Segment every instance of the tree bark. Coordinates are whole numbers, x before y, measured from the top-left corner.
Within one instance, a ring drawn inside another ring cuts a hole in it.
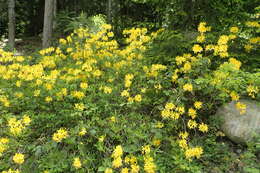
[[[108,0],[107,3],[107,13],[108,23],[111,24],[112,24],[113,13],[112,6],[113,3],[112,0]]]
[[[9,19],[8,28],[8,39],[9,45],[12,51],[14,49],[15,45],[15,0],[8,0],[8,21]]]
[[[42,46],[43,48],[47,48],[50,47],[51,43],[52,34],[53,26],[53,17],[54,5],[54,1],[52,0],[45,0],[45,5],[44,18],[43,35],[43,42]]]
[[[53,14],[54,19],[53,22],[53,29],[55,29],[57,24],[56,23],[57,9],[57,0],[54,0]]]

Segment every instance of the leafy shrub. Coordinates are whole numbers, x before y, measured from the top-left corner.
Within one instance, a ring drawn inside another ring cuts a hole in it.
[[[235,37],[228,35],[221,35],[216,42],[208,40],[212,44],[206,44],[206,33],[211,30],[204,22],[198,26],[199,36],[190,53],[183,54],[171,59],[171,63],[159,64],[159,59],[146,58],[144,53],[150,46],[152,42],[161,31],[156,32],[149,35],[146,28],[135,28],[123,31],[126,46],[122,47],[114,40],[110,25],[102,25],[102,29],[95,32],[89,32],[89,29],[81,28],[76,30],[65,39],[59,39],[60,45],[39,51],[38,58],[15,56],[11,53],[1,50],[0,64],[0,76],[1,88],[0,92],[1,128],[0,151],[1,155],[0,170],[16,170],[24,172],[49,172],[53,173],[72,172],[129,172],[144,172],[148,173],[159,172],[201,172],[204,158],[210,152],[206,147],[210,145],[214,138],[206,143],[200,138],[207,137],[206,132],[214,133],[214,126],[208,126],[210,115],[214,114],[217,107],[222,104],[231,100],[237,100],[237,107],[243,115],[247,107],[239,102],[239,97],[249,97],[253,99],[260,100],[259,88],[260,84],[260,74],[244,72],[240,68],[241,62],[229,56],[228,45]]]
[[[98,32],[101,28],[102,25],[106,23],[105,18],[105,16],[101,15],[101,14],[89,17],[85,14],[87,13],[81,13],[79,16],[73,17],[74,15],[73,13],[69,13],[66,11],[59,13],[56,18],[57,24],[57,28],[58,32],[63,33],[70,33],[77,29],[82,28],[88,28],[89,30],[89,32]]]

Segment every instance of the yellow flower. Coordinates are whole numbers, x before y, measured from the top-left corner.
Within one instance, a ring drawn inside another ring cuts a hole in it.
[[[128,102],[131,103],[135,100],[134,99],[133,97],[128,97]]]
[[[37,97],[39,96],[41,91],[39,90],[35,90],[34,92],[34,96]]]
[[[134,99],[136,102],[141,102],[142,98],[143,97],[139,94],[135,96]]]
[[[46,85],[45,83],[45,88],[48,90],[52,90],[53,86],[51,84],[47,83]]]
[[[24,115],[23,118],[23,122],[26,126],[30,124],[31,120],[29,116],[28,115]]]
[[[154,85],[155,90],[156,89],[160,89],[158,90],[162,89],[162,88],[161,84],[158,84]]]
[[[233,67],[237,70],[239,70],[242,64],[242,63],[234,58],[230,58],[229,61],[229,63],[233,65]]]
[[[55,134],[54,132],[52,139],[57,142],[61,142],[63,138],[64,139],[68,137],[68,133],[66,129],[60,128]]]
[[[87,133],[86,128],[82,128],[80,132],[79,131],[79,136],[83,136]]]
[[[72,93],[71,93],[73,97],[80,99],[82,99],[86,96],[85,95],[83,92],[79,91],[72,91]]]
[[[197,122],[193,120],[189,120],[188,123],[188,128],[193,129],[197,127]]]
[[[73,48],[70,47],[66,49],[66,52],[69,53],[73,51]]]
[[[21,164],[24,163],[24,155],[20,153],[16,153],[13,157],[13,161],[17,164]]]
[[[102,75],[102,71],[98,70],[96,70],[93,72],[93,76],[94,76],[98,77]]]
[[[113,158],[121,157],[123,154],[123,149],[121,145],[120,145],[116,146],[116,147],[113,152],[112,155]]]
[[[194,53],[198,53],[203,51],[203,49],[200,45],[196,44],[195,44],[192,49]]]
[[[206,124],[202,123],[199,125],[199,130],[202,132],[208,132],[208,126]]]
[[[177,109],[177,110],[181,115],[185,113],[185,108],[182,106],[180,107],[175,108]]]
[[[255,98],[255,96],[259,91],[258,87],[256,86],[249,85],[247,88],[248,95],[252,97],[253,98]]]
[[[129,97],[130,95],[128,91],[129,90],[124,90],[121,92],[121,96],[124,97]]]
[[[145,156],[144,159],[144,171],[147,173],[155,173],[156,167],[156,165],[154,163],[153,158],[149,156]]]
[[[206,27],[206,22],[201,22],[198,27],[198,31],[201,33],[203,33],[211,30],[211,27]]]
[[[110,121],[114,123],[115,121],[116,123],[116,118],[117,117],[114,116],[110,117]]]
[[[76,103],[75,106],[76,109],[82,111],[85,109],[85,105],[82,103]]]
[[[116,159],[115,157],[112,163],[112,165],[114,168],[118,168],[122,166],[122,158],[121,157],[117,157]]]
[[[86,82],[82,82],[81,84],[80,82],[80,88],[85,89],[89,88],[88,87],[88,84]]]
[[[235,33],[236,33],[240,30],[239,29],[238,27],[231,27],[230,30],[230,32]]]
[[[228,43],[229,39],[230,38],[226,35],[222,35],[219,37],[218,44],[219,45],[226,45]]]
[[[260,27],[260,26],[259,22],[255,21],[247,21],[245,24],[249,27]]]
[[[161,111],[161,115],[163,118],[167,118],[170,117],[171,111],[166,109],[165,109]]]
[[[206,46],[205,50],[208,51],[213,50],[214,49],[214,45],[209,44],[211,45],[206,45]]]
[[[129,169],[127,168],[122,168],[121,171],[121,173],[128,173]]]
[[[184,64],[183,69],[184,72],[188,72],[191,68],[191,66],[190,62],[188,62]]]
[[[16,84],[17,87],[21,87],[21,81],[17,81]]]
[[[46,103],[47,102],[48,103],[52,101],[53,100],[52,97],[48,96],[45,98]]]
[[[103,142],[105,138],[105,136],[103,135],[99,137],[98,140],[99,142]]]
[[[132,165],[137,164],[137,158],[135,156],[131,156],[130,161],[130,162]]]
[[[146,88],[142,88],[141,91],[141,93],[145,93],[146,92]]]
[[[113,170],[110,168],[106,168],[105,173],[113,173]]]
[[[16,120],[16,118],[10,118],[8,121],[8,125],[10,129],[9,129],[11,134],[12,134],[16,136],[20,135],[23,129],[28,125],[29,125],[29,121],[31,121],[27,118],[29,117],[25,117],[25,119],[20,120]]]
[[[186,58],[182,56],[176,56],[175,60],[176,60],[177,65],[180,65],[186,61]]]
[[[102,28],[106,30],[111,30],[112,26],[108,24],[104,24],[103,23]]]
[[[170,117],[174,120],[175,120],[179,119],[180,115],[179,113],[175,112],[171,112]]]
[[[233,91],[230,93],[230,97],[233,99],[231,100],[238,101],[240,97],[239,96],[235,91]]]
[[[186,132],[181,132],[179,135],[179,137],[183,139],[187,139],[188,135],[189,135],[188,132],[184,131]]]
[[[0,138],[0,143],[5,144],[9,142],[9,139],[7,138]]]
[[[67,88],[63,88],[62,87],[61,92],[63,95],[64,96],[68,95],[67,94]]]
[[[162,140],[157,139],[153,139],[152,144],[153,142],[153,145],[158,147],[159,145],[160,147],[161,141]]]
[[[193,147],[195,148],[190,148],[185,151],[185,155],[187,159],[189,159],[193,157],[200,158],[202,153],[203,153],[203,149],[200,147]]]
[[[157,128],[163,128],[164,126],[164,124],[160,122],[157,122],[155,126]]]
[[[130,158],[131,157],[127,156],[124,158],[124,162],[127,164],[131,163],[130,162]]]
[[[197,101],[194,103],[194,107],[197,109],[201,109],[202,107],[202,105],[203,103],[199,101]]]
[[[129,173],[138,173],[140,169],[141,168],[137,165],[136,164],[132,164],[131,167],[131,172]]]
[[[67,41],[66,40],[61,38],[59,41],[60,44],[65,44],[63,45],[67,44]]]
[[[237,36],[233,34],[230,34],[229,36],[230,40],[237,38]]]
[[[125,75],[125,87],[128,88],[131,86],[132,82],[131,80],[135,77],[134,76],[133,74],[129,74]]]
[[[260,41],[260,37],[254,37],[249,39],[249,43],[254,44],[258,44],[256,43]]]
[[[185,84],[183,87],[184,91],[188,91],[192,92],[193,88],[192,84]]]
[[[113,37],[114,35],[114,33],[112,32],[108,32],[107,35],[109,37]]]
[[[193,120],[197,115],[197,113],[195,109],[191,108],[189,108],[188,111],[188,115],[192,117]]]
[[[188,148],[187,141],[184,139],[182,139],[177,142],[179,142],[179,146],[183,149],[187,149]]]
[[[112,92],[112,88],[106,86],[104,87],[103,88],[105,94],[110,94]]]
[[[236,107],[240,112],[240,114],[244,114],[246,111],[246,105],[240,102],[238,102],[236,103]]]
[[[18,169],[16,170],[9,169],[8,171],[3,171],[0,173],[20,173],[20,171]]]
[[[165,108],[165,109],[170,110],[174,109],[175,107],[175,105],[174,104],[169,102],[170,103],[166,103]]]
[[[200,35],[198,36],[197,37],[197,42],[201,43],[205,41],[205,36],[204,35]]]
[[[74,158],[73,162],[73,166],[77,169],[81,168],[82,166],[80,159],[77,157],[75,158]]]
[[[146,146],[142,146],[142,154],[146,154],[146,155],[150,153],[151,150],[149,145],[144,145]]]
[[[252,45],[248,44],[247,43],[244,47],[246,51],[246,52],[250,52],[253,47]]]

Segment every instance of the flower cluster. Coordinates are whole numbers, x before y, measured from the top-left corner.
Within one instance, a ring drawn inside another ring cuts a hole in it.
[[[147,173],[155,173],[156,171],[156,164],[155,166],[154,160],[151,156],[150,152],[151,152],[150,146],[148,145],[144,146],[143,145],[142,152],[143,150],[144,160],[144,171]]]
[[[200,147],[193,147],[195,148],[190,148],[185,151],[185,155],[187,159],[190,159],[194,157],[199,158],[200,158],[203,152],[203,149]]]
[[[73,166],[77,169],[81,168],[82,166],[80,159],[77,157],[73,159]]]
[[[8,124],[10,132],[10,133],[16,136],[20,135],[22,132],[26,127],[27,126],[30,124],[31,120],[29,116],[28,115],[24,115],[23,118],[24,119],[18,120],[14,117],[15,118],[11,118],[8,120]]]
[[[23,164],[24,160],[24,155],[20,153],[16,153],[13,157],[13,160],[15,163],[21,165],[19,164]]]
[[[7,145],[9,141],[9,139],[7,138],[0,138],[0,158],[2,156],[3,152],[4,152],[8,149],[8,145]]]
[[[58,131],[54,133],[52,139],[56,142],[61,142],[62,140],[67,138],[68,137],[68,133],[66,129],[60,128],[62,129],[56,130]]]

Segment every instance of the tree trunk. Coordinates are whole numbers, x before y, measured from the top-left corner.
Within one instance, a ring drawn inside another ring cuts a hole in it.
[[[8,16],[9,20],[8,27],[8,39],[9,45],[12,51],[14,49],[15,43],[15,0],[8,0]]]
[[[50,47],[51,43],[52,34],[53,26],[53,15],[54,1],[52,0],[45,0],[45,5],[44,18],[43,35],[43,43],[42,47],[45,48],[46,48]]]
[[[108,23],[111,24],[112,24],[113,13],[112,6],[113,3],[112,0],[108,0],[107,3],[107,13]]]
[[[57,7],[57,0],[54,0],[53,14],[54,19],[53,22],[53,29],[55,29],[57,24],[56,23]]]

